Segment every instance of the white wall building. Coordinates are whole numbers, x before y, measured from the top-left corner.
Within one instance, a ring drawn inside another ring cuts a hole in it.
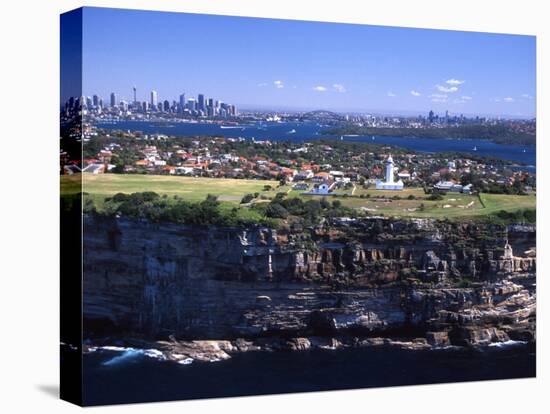
[[[396,182],[394,182],[394,165],[392,157],[390,153],[386,161],[386,177],[385,181],[383,180],[376,180],[376,190],[389,190],[398,191],[403,190],[404,185],[402,180],[400,179]]]
[[[331,190],[334,185],[334,183],[324,182],[323,183],[315,187],[310,191],[302,194],[313,195],[329,195],[331,194]]]

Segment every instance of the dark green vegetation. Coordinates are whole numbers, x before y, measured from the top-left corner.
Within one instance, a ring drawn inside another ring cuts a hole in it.
[[[93,198],[84,193],[84,213],[106,216],[120,216],[138,219],[145,219],[155,222],[171,222],[183,224],[230,226],[264,225],[274,228],[280,228],[284,226],[315,226],[326,220],[344,217],[353,218],[368,216],[368,213],[347,206],[339,199],[330,200],[326,198],[304,199],[296,197],[289,197],[284,193],[279,193],[272,199],[254,203],[248,208],[239,208],[227,203],[219,202],[216,196],[210,194],[202,201],[186,201],[177,196],[170,197],[149,191],[129,194],[119,193],[105,199],[102,204],[101,208],[97,208]],[[485,199],[487,214],[483,216],[471,215],[469,219],[497,224],[527,224],[536,223],[536,210],[532,208],[521,208],[514,210],[500,210],[493,199]],[[70,209],[70,198],[64,206]]]
[[[305,201],[300,198],[286,198],[284,193],[280,193],[268,204],[256,204],[253,208],[262,210],[266,217],[277,219],[291,219],[291,221],[310,226],[318,224],[321,218],[352,217],[356,217],[360,215],[357,210],[343,206],[340,200],[334,200],[330,203],[326,198],[318,199],[310,199]]]
[[[218,201],[216,196],[208,195],[205,200],[198,202],[192,202],[183,200],[177,196],[171,198],[165,195],[161,196],[154,192],[149,191],[129,194],[119,193],[105,199],[101,210],[97,209],[92,198],[86,198],[83,210],[85,214],[94,214],[106,216],[120,216],[138,219],[145,219],[155,222],[170,222],[184,224],[191,224],[203,226],[214,225],[231,227],[258,224],[269,226],[276,226],[275,222],[269,218],[246,216],[240,214],[240,210],[236,208],[226,208]]]
[[[518,209],[520,210],[511,211],[501,210],[495,213],[486,216],[485,220],[487,223],[507,225],[508,224],[536,224],[536,209]]]
[[[319,223],[322,218],[346,217],[358,217],[357,210],[343,206],[339,200],[329,201],[325,199],[313,199],[305,201],[299,198],[285,198],[284,194],[280,193],[269,203],[255,203],[250,210],[231,207],[224,203],[219,202],[216,196],[209,194],[204,201],[196,202],[186,201],[177,196],[170,197],[150,191],[129,194],[119,193],[105,199],[100,210],[94,203],[94,199],[84,193],[85,200],[83,210],[85,214],[94,214],[106,216],[120,216],[138,219],[145,219],[155,222],[171,222],[183,224],[229,226],[264,225],[276,228],[281,226],[285,222],[302,225],[313,226]]]
[[[383,128],[361,127],[354,125],[344,125],[324,131],[325,134],[332,135],[348,135],[346,134],[361,135],[396,136],[426,138],[430,138],[434,139],[441,138],[468,139],[487,139],[499,144],[511,144],[536,145],[536,135],[523,132],[517,132],[503,125],[477,125],[464,125],[449,127],[435,128],[431,127],[425,128]]]

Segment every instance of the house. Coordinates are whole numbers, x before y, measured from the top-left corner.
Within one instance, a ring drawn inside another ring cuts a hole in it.
[[[180,167],[176,167],[175,173],[179,175],[191,175],[193,172],[194,168],[193,167],[189,167],[181,166]]]
[[[336,180],[339,180],[344,178],[344,173],[340,171],[333,170],[328,173]]]
[[[434,185],[434,189],[436,189],[442,191],[451,191],[451,190],[455,185],[455,183],[451,181],[440,181]]]
[[[71,175],[76,174],[81,172],[80,168],[76,165],[72,164],[68,165],[63,166],[64,174],[69,175]]]
[[[104,164],[100,164],[94,163],[86,166],[82,171],[88,173],[96,174],[100,174],[105,172],[105,166]]]
[[[292,188],[295,190],[299,190],[303,191],[308,190],[309,186],[307,183],[297,183],[299,184],[295,184]]]
[[[469,184],[465,186],[463,186],[459,184],[455,184],[454,182],[450,181],[440,181],[434,185],[434,189],[436,189],[440,191],[448,192],[467,193],[467,194],[471,193],[472,189],[472,184]]]
[[[321,183],[330,179],[330,174],[326,172],[320,172],[316,174],[315,175],[312,179],[312,181],[316,182]]]
[[[295,176],[293,181],[306,180],[313,178],[314,176],[313,172],[310,170],[302,170],[297,174]]]
[[[145,159],[143,160],[139,160],[135,162],[135,165],[139,167],[145,167],[149,166],[149,161]]]
[[[176,173],[176,167],[172,166],[164,166],[162,169],[163,172],[172,175]]]
[[[312,190],[303,194],[312,195],[330,195],[330,191],[333,185],[334,185],[332,182],[332,184],[328,181],[326,181],[313,188]]]
[[[408,170],[403,170],[399,172],[398,172],[397,176],[401,179],[405,180],[409,180],[411,179],[411,175]]]

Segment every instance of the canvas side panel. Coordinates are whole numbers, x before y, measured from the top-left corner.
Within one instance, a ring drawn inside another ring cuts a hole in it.
[[[60,356],[60,397],[64,400],[82,406],[82,232],[82,138],[82,9],[77,9],[61,15],[60,24],[60,160],[60,339],[61,343]]]

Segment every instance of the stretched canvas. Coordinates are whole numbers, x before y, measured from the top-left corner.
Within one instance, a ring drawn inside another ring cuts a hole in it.
[[[85,7],[61,15],[60,171],[61,191],[61,398],[82,406],[534,377],[536,354],[536,172],[535,37],[531,36]]]

